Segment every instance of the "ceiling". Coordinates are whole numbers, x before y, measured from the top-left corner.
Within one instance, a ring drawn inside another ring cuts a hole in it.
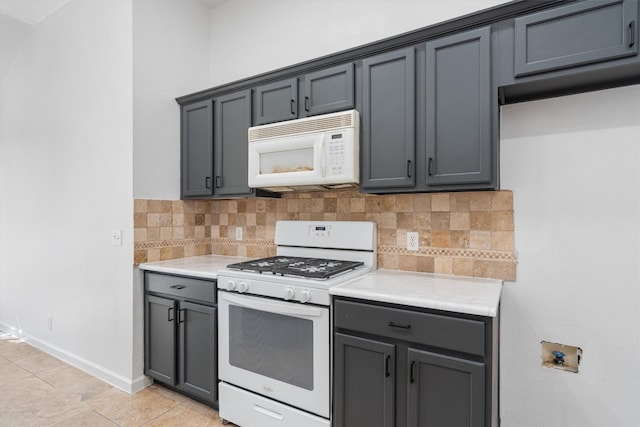
[[[8,16],[12,18],[30,25],[35,25],[54,11],[69,1],[70,0],[0,0],[0,14]]]
[[[45,18],[70,0],[0,0],[0,82],[3,80],[24,41],[31,30],[32,26],[36,25]],[[213,8],[229,0],[198,0],[210,8]]]

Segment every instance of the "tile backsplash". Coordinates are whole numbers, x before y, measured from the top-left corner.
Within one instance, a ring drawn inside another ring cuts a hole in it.
[[[316,220],[375,221],[378,229],[378,264],[379,268],[515,280],[517,259],[514,248],[514,226],[513,195],[511,191],[503,191],[379,195],[363,194],[353,190],[285,194],[279,199],[258,198],[226,200],[135,200],[134,225],[134,263],[139,263],[208,254],[254,257],[275,256],[274,234],[276,220]],[[419,251],[406,250],[406,234],[409,230],[419,232]],[[242,227],[242,240],[236,240],[236,227]]]

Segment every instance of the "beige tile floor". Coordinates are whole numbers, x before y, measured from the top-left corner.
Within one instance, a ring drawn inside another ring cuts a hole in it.
[[[45,426],[89,426],[93,427],[112,426],[223,426],[216,410],[155,384],[133,395],[121,391],[31,346],[0,331],[0,427]]]

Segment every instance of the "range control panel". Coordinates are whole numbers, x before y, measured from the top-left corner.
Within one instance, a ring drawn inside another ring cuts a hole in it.
[[[331,226],[329,225],[310,225],[309,228],[309,236],[312,237],[328,237],[330,234]]]

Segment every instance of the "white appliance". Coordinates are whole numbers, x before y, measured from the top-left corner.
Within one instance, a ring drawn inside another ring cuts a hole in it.
[[[341,112],[252,127],[248,131],[248,181],[249,187],[279,192],[300,190],[305,191],[329,188],[345,188],[357,186],[359,182],[359,151],[360,139],[358,110],[350,110]]]
[[[376,268],[376,226],[373,222],[303,221],[277,221],[276,226],[277,256],[233,264],[218,273],[219,345],[219,412],[222,419],[244,427],[327,427],[331,425],[331,308],[329,288],[362,275]]]

